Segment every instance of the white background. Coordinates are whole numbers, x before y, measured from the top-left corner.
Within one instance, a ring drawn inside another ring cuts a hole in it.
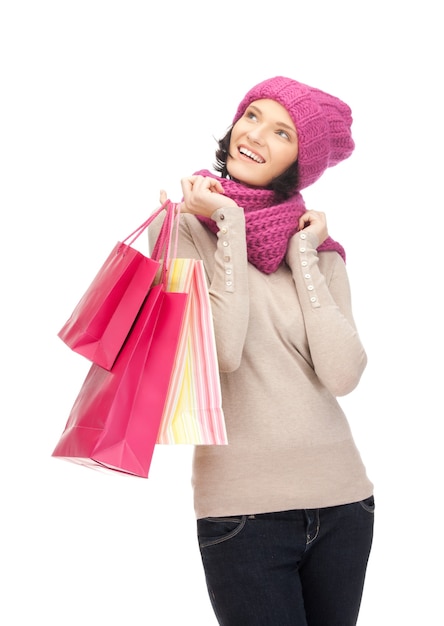
[[[216,624],[206,592],[196,540],[190,481],[190,448],[156,447],[149,480],[99,473],[50,457],[89,366],[55,336],[114,243],[131,232],[158,204],[159,188],[166,188],[172,200],[180,200],[180,177],[213,164],[216,137],[223,135],[244,93],[257,82],[279,73],[337,94],[353,108],[356,149],[351,159],[331,170],[304,194],[308,207],[327,212],[331,235],[346,247],[356,320],[370,360],[359,388],[342,401],[375,489],[377,507],[375,537],[359,625],[441,624],[442,506],[442,212],[443,126],[441,21],[436,2],[400,3],[388,0],[363,3],[354,0],[256,3],[228,0],[212,3],[201,0],[153,2],[104,0],[40,1],[3,0],[0,11],[0,115],[2,259],[1,320],[2,401],[1,416],[1,589],[0,622],[8,626],[31,624],[72,626]]]

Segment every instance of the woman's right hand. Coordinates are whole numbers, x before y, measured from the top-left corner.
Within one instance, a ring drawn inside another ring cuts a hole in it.
[[[185,212],[203,216],[210,217],[218,209],[229,206],[237,206],[236,202],[224,195],[224,191],[221,183],[216,179],[199,175],[193,175],[193,176],[182,178],[181,183],[184,198],[181,207],[181,212]]]

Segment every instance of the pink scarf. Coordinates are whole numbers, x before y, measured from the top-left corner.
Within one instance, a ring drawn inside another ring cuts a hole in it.
[[[287,200],[276,204],[274,191],[261,188],[248,187],[233,180],[217,176],[207,170],[200,170],[194,175],[210,176],[220,181],[224,189],[225,195],[234,200],[244,210],[246,225],[247,253],[249,262],[256,266],[262,273],[270,274],[277,270],[285,257],[289,240],[298,230],[297,224],[300,217],[306,210],[305,203],[301,194],[297,192]],[[341,245],[329,237],[318,247],[318,251],[337,251],[345,261],[345,251]],[[199,220],[206,224],[212,232],[217,233],[218,228],[214,220],[198,215]]]

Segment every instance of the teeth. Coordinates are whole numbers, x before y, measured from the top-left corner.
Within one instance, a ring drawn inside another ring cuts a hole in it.
[[[259,163],[264,163],[265,161],[260,157],[256,154],[250,151],[243,147],[239,147],[239,152],[247,156],[253,160]]]

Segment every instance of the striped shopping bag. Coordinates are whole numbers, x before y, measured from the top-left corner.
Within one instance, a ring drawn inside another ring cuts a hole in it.
[[[174,444],[217,445],[228,443],[222,404],[220,382],[215,340],[210,301],[202,261],[184,258],[171,258],[169,264],[166,290],[170,292],[184,292],[188,294],[175,362],[157,440],[161,444]]]

